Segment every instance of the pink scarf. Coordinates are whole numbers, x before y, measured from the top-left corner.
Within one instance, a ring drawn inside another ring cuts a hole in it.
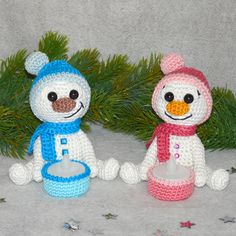
[[[176,125],[168,123],[160,123],[162,124],[158,125],[153,134],[151,139],[150,139],[146,145],[148,149],[152,142],[157,136],[157,147],[158,151],[157,153],[157,157],[160,162],[164,162],[168,160],[170,157],[169,147],[170,143],[170,135],[181,136],[191,136],[195,134],[196,132],[196,126],[190,126]]]

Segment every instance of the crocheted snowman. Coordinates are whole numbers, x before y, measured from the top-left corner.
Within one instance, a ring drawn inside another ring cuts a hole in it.
[[[107,180],[111,180],[115,178],[119,170],[119,164],[116,160],[112,158],[106,161],[96,160],[93,148],[91,143],[85,134],[80,128],[80,118],[84,116],[89,107],[91,94],[90,88],[86,80],[77,69],[73,67],[65,61],[59,60],[49,62],[47,55],[41,52],[34,52],[25,60],[25,68],[29,73],[37,76],[33,82],[30,92],[30,106],[35,116],[40,119],[43,123],[37,128],[30,141],[29,154],[33,154],[33,160],[24,165],[16,163],[9,170],[9,175],[11,180],[18,185],[24,185],[30,182],[32,179],[38,182],[42,181],[41,169],[46,162],[61,158],[66,155],[71,159],[76,159],[84,162],[91,168],[91,177],[99,176],[101,178]]]
[[[157,85],[152,96],[152,106],[154,110],[165,122],[158,126],[155,131],[152,138],[148,144],[148,149],[145,157],[142,163],[136,166],[132,163],[127,162],[122,165],[120,171],[120,176],[125,183],[134,184],[142,180],[147,180],[147,171],[154,165],[168,160],[173,157],[177,164],[193,168],[195,175],[195,185],[200,188],[206,184],[215,190],[222,190],[227,186],[229,179],[228,172],[222,169],[217,170],[213,172],[205,163],[205,152],[204,147],[196,133],[196,126],[206,121],[210,116],[212,108],[212,99],[209,85],[203,73],[196,69],[185,67],[184,61],[179,55],[173,54],[169,54],[162,59],[161,64],[161,68],[165,76]]]

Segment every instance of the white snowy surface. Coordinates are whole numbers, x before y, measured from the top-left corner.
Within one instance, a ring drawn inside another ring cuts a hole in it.
[[[147,192],[147,183],[145,182],[135,185],[128,185],[122,182],[120,178],[110,182],[97,179],[91,180],[91,188],[83,197],[75,199],[59,199],[51,197],[44,192],[42,182],[40,184],[33,182],[25,186],[16,186],[9,180],[8,173],[8,169],[14,162],[27,162],[8,158],[3,156],[0,160],[0,198],[6,198],[6,203],[0,203],[0,235],[3,236],[25,236],[38,235],[42,236],[46,235],[50,236],[59,235],[80,235],[84,236],[91,235],[124,236],[151,236],[156,235],[157,229],[166,230],[169,236],[236,236],[236,223],[224,223],[218,219],[225,216],[236,217],[236,174],[230,175],[230,184],[224,191],[218,192],[212,191],[208,187],[196,188],[191,198],[184,201],[174,202],[165,202],[154,199]],[[113,133],[98,126],[92,125],[92,132],[88,134],[92,142],[98,159],[106,159],[113,157],[117,159],[122,163],[125,161],[132,161],[137,164],[142,160],[145,154],[145,147],[144,143],[136,140],[131,136]],[[214,169],[221,168],[229,168],[236,165],[236,150],[224,151],[206,152],[207,164]],[[80,230],[73,232],[63,229],[64,222],[68,222],[72,218],[76,221],[80,221]],[[189,229],[180,227],[180,222],[189,220],[197,225]],[[118,215],[116,220],[106,220],[102,215],[109,213]]]

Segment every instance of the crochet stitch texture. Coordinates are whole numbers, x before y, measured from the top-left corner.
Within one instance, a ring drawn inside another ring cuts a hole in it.
[[[93,147],[86,135],[80,128],[80,120],[85,114],[89,108],[91,93],[90,88],[86,80],[80,72],[65,61],[60,60],[49,62],[47,55],[41,52],[35,52],[28,56],[25,62],[25,67],[28,72],[37,76],[33,82],[30,92],[30,105],[33,112],[37,118],[44,122],[36,131],[32,138],[29,150],[33,155],[33,160],[25,165],[15,163],[9,170],[10,179],[17,185],[24,185],[30,182],[32,179],[38,182],[42,181],[42,175],[41,171],[44,164],[50,161],[60,160],[66,155],[71,159],[81,161],[87,164],[91,171],[90,177],[99,177],[106,180],[112,180],[117,176],[119,169],[119,165],[118,161],[112,158],[108,160],[104,161],[96,159]]]
[[[194,188],[194,180],[195,176],[193,170],[190,171],[190,175],[188,179],[182,180],[169,181],[164,179],[153,176],[153,169],[155,168],[150,168],[147,174],[148,176],[148,191],[152,196],[161,200],[169,201],[173,201],[185,199],[191,196],[193,192]]]
[[[60,177],[52,175],[48,173],[48,169],[53,165],[58,163],[61,161],[55,160],[57,161],[53,161],[49,162],[43,166],[42,171],[42,175],[44,179],[44,187],[48,194],[55,197],[65,198],[78,197],[88,191],[90,184],[89,176],[90,174],[90,170],[88,166],[82,162],[73,160],[72,162],[74,162],[78,164],[83,166],[85,168],[85,172],[81,174],[79,174],[75,176],[64,178],[66,177]]]
[[[214,171],[207,167],[205,161],[205,150],[198,136],[193,132],[188,135],[183,134],[173,131],[185,127],[188,129],[204,122],[209,118],[212,108],[212,99],[209,85],[203,73],[197,69],[185,67],[184,61],[181,56],[173,53],[163,57],[161,64],[161,68],[165,75],[163,79],[159,82],[154,90],[152,98],[152,107],[157,114],[166,122],[165,125],[169,127],[174,126],[173,130],[169,130],[166,135],[166,129],[158,127],[151,140],[145,157],[142,163],[136,166],[131,163],[124,163],[121,167],[120,176],[126,183],[135,184],[142,180],[147,180],[147,174],[149,169],[172,156],[174,157],[177,164],[192,168],[195,175],[195,185],[200,188],[206,184],[212,189],[217,190],[222,190],[228,185],[229,179],[228,173],[222,169]]]

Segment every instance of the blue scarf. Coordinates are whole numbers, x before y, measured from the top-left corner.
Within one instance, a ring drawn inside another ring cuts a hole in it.
[[[28,151],[28,155],[33,153],[33,147],[36,140],[39,136],[41,139],[41,146],[42,156],[44,160],[49,161],[56,160],[57,156],[56,154],[55,143],[55,135],[59,135],[70,134],[77,132],[81,129],[80,128],[81,119],[74,120],[76,121],[65,123],[56,123],[46,122],[38,126],[31,138]]]

